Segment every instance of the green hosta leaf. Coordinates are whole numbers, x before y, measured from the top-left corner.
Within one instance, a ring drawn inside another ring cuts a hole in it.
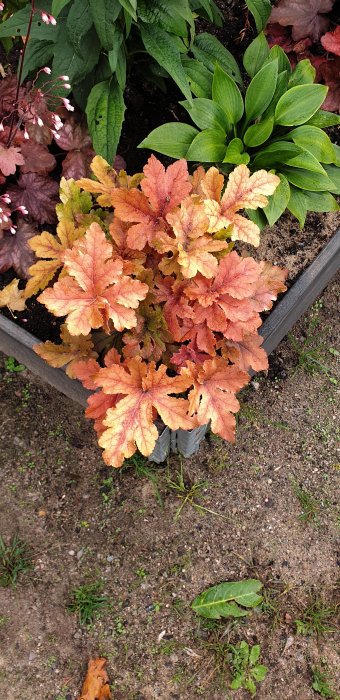
[[[124,38],[123,32],[117,23],[114,27],[114,35],[115,35],[113,43],[113,48],[108,53],[108,57],[109,63],[112,73],[115,73],[117,66],[119,54]]]
[[[230,126],[226,115],[218,104],[212,100],[210,100],[203,98],[196,98],[191,103],[188,101],[183,101],[179,103],[186,109],[192,120],[200,129],[218,129],[223,131],[224,135]]]
[[[82,37],[89,31],[93,24],[93,21],[88,0],[73,0],[66,22],[66,28],[69,41],[77,53],[81,55],[80,45]]]
[[[123,121],[124,117],[125,107],[123,96],[123,91],[113,77],[94,86],[88,98],[86,112],[89,130],[91,135],[94,148],[96,153],[104,157],[109,163],[113,163],[119,141]]]
[[[86,35],[81,38],[80,47],[81,56],[76,51],[69,41],[66,32],[61,33],[54,51],[54,56],[52,66],[52,78],[65,74],[69,76],[71,85],[81,82],[92,70],[98,62],[100,50],[100,43],[93,27]]]
[[[196,36],[192,51],[197,59],[201,61],[211,72],[214,72],[216,62],[220,65],[222,69],[226,71],[234,80],[240,84],[242,84],[242,80],[239,68],[236,61],[232,55],[217,38],[210,34],[206,33],[201,33]]]
[[[118,3],[112,3],[112,0],[88,0],[94,24],[102,46],[105,50],[109,51],[113,49],[115,40],[117,39],[115,23],[120,11],[120,7]]]
[[[260,209],[254,210],[246,209],[246,211],[248,218],[252,221],[259,227],[260,231],[262,231],[267,225],[267,220],[262,210]]]
[[[143,42],[147,51],[171,76],[185,96],[190,102],[192,98],[189,83],[181,61],[179,51],[173,37],[156,25],[145,25],[141,27],[141,34]]]
[[[299,61],[293,71],[289,80],[289,87],[292,87],[307,84],[313,84],[316,76],[316,71],[314,67],[308,59],[304,59]]]
[[[267,147],[262,149],[255,157],[253,161],[253,169],[257,169],[264,168],[269,169],[276,165],[280,165],[282,163],[283,159],[292,158],[299,155],[302,149],[289,141],[278,141],[270,143]]]
[[[251,648],[249,656],[249,662],[251,666],[254,666],[258,660],[260,656],[260,650],[261,652],[260,645],[255,645],[251,647]]]
[[[339,146],[336,144],[332,144],[333,150],[334,150],[334,154],[335,156],[333,161],[332,162],[338,167],[340,167],[340,146]]]
[[[253,677],[255,681],[260,682],[264,680],[267,674],[268,670],[268,669],[265,665],[259,664],[258,663],[251,671]]]
[[[290,199],[290,188],[289,184],[287,180],[284,176],[280,174],[279,176],[281,181],[279,185],[276,189],[273,195],[269,197],[269,203],[263,210],[268,222],[271,226],[277,221],[286,209]]]
[[[320,128],[324,128],[336,125],[340,125],[340,115],[330,112],[323,110],[318,110],[306,123],[306,125],[310,125],[315,126]]]
[[[278,74],[277,83],[275,91],[272,99],[269,105],[261,117],[261,121],[265,120],[269,117],[273,117],[275,113],[276,104],[282,95],[286,92],[288,85],[288,75],[287,71],[283,71]]]
[[[225,134],[219,130],[209,129],[205,129],[194,138],[187,152],[185,157],[188,161],[209,162],[222,162],[226,149]]]
[[[278,63],[278,72],[280,73],[286,70],[289,75],[291,72],[291,65],[289,59],[287,55],[279,45],[275,45],[270,49],[268,58],[266,62],[267,63],[270,61],[277,59]]]
[[[35,39],[30,39],[27,46],[22,75],[22,82],[31,72],[35,72],[42,66],[46,66],[52,58],[54,51],[54,44],[49,41],[39,41]]]
[[[268,43],[263,32],[261,32],[251,43],[247,48],[244,54],[243,60],[243,64],[245,69],[250,77],[254,77],[259,70],[260,70],[269,54],[269,48]]]
[[[119,0],[120,5],[124,8],[125,12],[126,13],[135,21],[137,21],[137,17],[136,13],[137,7],[137,0]],[[112,7],[112,0],[109,0],[109,1]],[[97,2],[97,0],[94,1]]]
[[[335,165],[325,165],[324,168],[329,177],[332,181],[333,185],[331,188],[326,188],[324,189],[329,189],[329,191],[335,194],[340,195],[340,168]]]
[[[244,164],[248,164],[250,160],[250,157],[248,153],[244,152],[244,145],[241,139],[237,138],[233,138],[228,144],[223,163],[230,163],[236,165]]]
[[[243,114],[244,108],[243,100],[240,92],[236,84],[232,78],[217,64],[215,68],[212,89],[212,96],[214,101],[220,106],[227,116],[230,123],[235,124],[240,120]]]
[[[185,158],[187,152],[193,140],[199,134],[198,130],[188,124],[177,122],[172,122],[160,126],[155,129],[139,144],[138,148],[147,148],[174,158]]]
[[[299,85],[288,90],[280,99],[276,107],[275,114],[275,120],[277,124],[285,126],[294,126],[304,124],[318,110],[325,99],[327,94],[328,88],[325,86],[317,84]]]
[[[319,162],[330,164],[334,162],[335,154],[335,149],[330,139],[323,130],[313,126],[304,125],[292,130],[289,134],[289,136],[295,143],[311,153]]]
[[[307,204],[305,195],[302,191],[298,189],[291,185],[290,190],[290,198],[287,207],[290,212],[296,217],[299,222],[301,229],[304,226],[307,214]]]
[[[212,619],[218,619],[230,615],[230,605],[232,602],[232,608],[236,607],[243,614],[247,613],[237,606],[242,606],[246,608],[251,608],[255,607],[261,602],[262,598],[257,592],[263,587],[260,581],[254,579],[250,579],[239,582],[225,582],[210,588],[199,595],[192,604],[193,610],[198,614],[204,617]]]
[[[30,3],[13,14],[3,22],[0,23],[0,38],[7,37],[11,37],[26,36],[30,15],[30,10],[31,8]],[[30,38],[45,41],[56,42],[58,37],[58,26],[47,25],[42,21],[40,12],[37,11],[33,18],[31,29]],[[43,4],[37,1],[36,5],[37,9],[43,9],[47,12],[51,12],[51,0],[47,0]]]
[[[266,142],[269,138],[273,130],[274,126],[274,116],[268,116],[257,123],[256,123],[248,128],[243,138],[245,144],[249,147],[255,147],[260,145]]]
[[[339,211],[340,208],[334,196],[328,192],[317,192],[305,191],[304,194],[306,200],[307,210],[317,212],[324,212]]]
[[[255,21],[257,31],[259,32],[264,29],[271,13],[272,7],[270,0],[246,0],[246,4],[253,16]]]
[[[72,0],[52,0],[51,10],[51,14],[57,19],[61,12],[71,1]]]
[[[327,191],[334,192],[335,186],[333,181],[326,175],[299,168],[291,167],[285,165],[282,169],[282,172],[286,177],[290,183],[303,190],[318,191]],[[327,168],[332,166],[326,166]]]
[[[300,168],[308,170],[312,172],[318,173],[325,174],[325,170],[316,158],[312,154],[305,150],[301,148],[301,153],[291,158],[283,158],[282,162],[292,167]]]
[[[205,65],[196,59],[192,59],[181,57],[182,64],[188,79],[189,84],[192,92],[196,97],[210,99],[212,95],[212,81],[213,77],[210,71],[206,67]]]
[[[276,59],[273,62],[263,67],[255,76],[252,80],[246,92],[245,99],[245,108],[247,123],[259,117],[266,109],[269,105],[274,95],[277,83],[278,71],[278,63]]]

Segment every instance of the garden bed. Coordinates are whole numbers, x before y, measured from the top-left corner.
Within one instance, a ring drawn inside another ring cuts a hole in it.
[[[271,353],[277,346],[282,339],[319,295],[340,267],[340,230],[338,230],[314,261],[293,285],[282,300],[278,302],[276,306],[262,326],[261,333],[264,338],[264,346],[267,352]],[[80,404],[85,406],[88,393],[79,382],[69,379],[62,370],[53,369],[37,356],[32,348],[38,339],[5,316],[0,314],[0,350],[6,354],[14,357],[51,385]],[[18,314],[19,318],[22,322],[23,314]],[[24,318],[28,318],[24,311]]]

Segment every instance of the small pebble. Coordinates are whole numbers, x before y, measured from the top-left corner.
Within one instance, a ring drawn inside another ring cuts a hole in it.
[[[109,555],[107,556],[107,560],[109,563],[113,562],[114,558],[114,556],[113,555]]]
[[[70,549],[68,553],[70,556],[74,556],[75,555],[75,551],[71,549],[71,551]]]
[[[78,550],[77,554],[77,558],[79,561],[82,557],[84,553],[84,551],[85,550],[81,549],[79,550]],[[68,553],[71,554],[71,552]],[[71,551],[73,551],[72,549]]]

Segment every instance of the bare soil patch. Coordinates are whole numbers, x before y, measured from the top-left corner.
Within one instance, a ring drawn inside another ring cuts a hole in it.
[[[296,635],[296,622],[312,599],[320,599],[328,606],[336,605],[337,558],[336,541],[339,512],[336,498],[339,461],[337,450],[338,429],[336,348],[338,333],[335,324],[339,286],[335,281],[326,291],[313,313],[318,322],[311,336],[310,311],[294,329],[295,342],[301,348],[317,347],[317,357],[326,370],[311,374],[290,340],[286,338],[272,358],[268,376],[257,377],[243,395],[236,447],[214,439],[206,442],[195,457],[182,463],[186,486],[204,482],[196,494],[196,501],[219,515],[202,514],[188,502],[176,520],[176,513],[182,502],[169,485],[181,468],[180,457],[172,456],[167,466],[152,469],[152,480],[132,467],[117,472],[104,466],[90,424],[84,419],[82,410],[26,372],[10,373],[2,356],[0,382],[1,403],[0,450],[1,481],[0,533],[6,541],[16,532],[27,541],[32,551],[34,569],[13,588],[0,588],[0,697],[8,699],[72,700],[79,694],[88,656],[98,654],[106,655],[114,700],[192,700],[201,697],[211,700],[246,700],[248,693],[228,690],[228,668],[218,666],[213,646],[227,639],[261,643],[262,661],[270,668],[266,680],[258,686],[258,700],[313,700],[319,697],[312,689],[311,666],[326,658],[336,688],[339,660],[336,653],[338,638],[336,630],[320,637]],[[268,596],[274,596],[274,610],[258,610],[232,628],[226,620],[208,630],[189,609],[193,598],[205,588],[224,580],[239,580],[246,577],[258,577],[265,583]],[[67,608],[72,590],[93,581],[101,581],[110,605],[92,625],[84,628]],[[294,493],[293,480],[316,499],[316,519],[301,521],[302,506]]]

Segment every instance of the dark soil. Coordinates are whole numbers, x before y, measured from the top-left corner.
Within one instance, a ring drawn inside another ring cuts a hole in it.
[[[339,632],[335,611],[331,613],[328,626],[333,631],[317,634],[298,635],[296,621],[303,618],[307,605],[316,600],[334,610],[338,572],[337,545],[339,455],[337,451],[339,416],[336,400],[339,377],[337,366],[338,330],[334,322],[338,312],[339,285],[333,282],[312,311],[294,328],[294,342],[286,339],[272,356],[269,377],[256,377],[243,395],[236,447],[215,439],[205,442],[196,456],[183,462],[173,455],[166,466],[150,469],[149,477],[133,466],[117,471],[105,467],[91,428],[81,409],[25,371],[18,373],[8,371],[0,358],[1,415],[0,420],[0,535],[7,541],[16,531],[29,545],[33,560],[33,571],[19,578],[16,588],[0,588],[0,697],[6,700],[73,700],[78,697],[89,656],[105,655],[115,700],[249,700],[249,693],[229,690],[230,672],[223,645],[243,640],[261,645],[261,661],[269,668],[266,680],[258,685],[257,700],[316,700],[321,696],[312,690],[312,668],[327,663],[329,684],[339,693]],[[259,578],[265,585],[266,605],[233,626],[227,619],[208,627],[190,609],[192,599],[207,587],[225,580],[238,580],[248,577]],[[101,580],[108,605],[91,626],[83,626],[67,608],[74,588]],[[187,490],[200,483],[194,500],[216,514],[200,513],[188,501],[178,518],[178,509],[183,503],[171,486],[182,468]],[[304,522],[302,505],[294,493],[293,481],[314,497],[314,510]],[[311,375],[305,359],[313,350],[320,363]]]

